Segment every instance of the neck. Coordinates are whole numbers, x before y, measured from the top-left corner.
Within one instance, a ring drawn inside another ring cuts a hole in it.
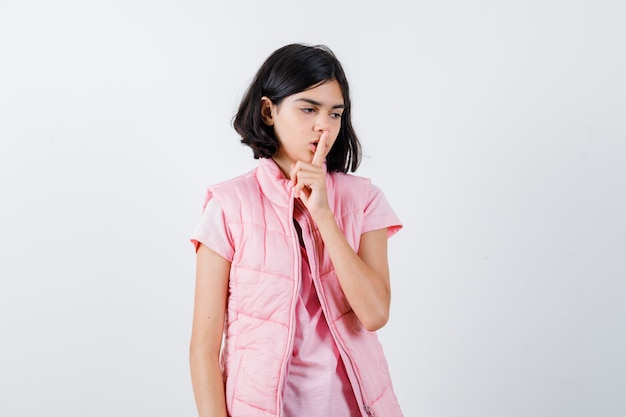
[[[284,175],[286,179],[290,180],[291,162],[274,157],[272,157],[272,158],[279,168]]]

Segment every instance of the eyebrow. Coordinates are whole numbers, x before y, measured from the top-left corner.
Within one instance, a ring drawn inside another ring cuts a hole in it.
[[[301,98],[296,100],[297,101],[301,101],[320,107],[322,106],[322,103],[319,102],[311,99],[305,98]],[[344,109],[346,105],[342,104],[337,104],[331,107],[333,109]]]

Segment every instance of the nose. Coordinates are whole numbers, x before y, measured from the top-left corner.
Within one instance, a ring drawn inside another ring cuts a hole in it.
[[[315,124],[314,129],[317,131],[325,131],[329,130],[329,119],[328,121],[329,116],[320,112],[317,116],[315,120]]]

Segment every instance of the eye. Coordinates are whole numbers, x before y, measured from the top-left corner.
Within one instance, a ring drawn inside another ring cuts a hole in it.
[[[334,112],[336,113],[331,113],[331,117],[333,118],[340,119],[342,117],[342,113],[338,113]]]
[[[316,110],[314,108],[306,107],[305,108],[301,108],[301,110],[305,113],[310,114],[308,113],[312,113]]]

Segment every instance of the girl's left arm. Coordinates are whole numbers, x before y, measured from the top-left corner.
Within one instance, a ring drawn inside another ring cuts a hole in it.
[[[352,309],[367,330],[374,331],[384,326],[388,320],[390,303],[390,284],[387,251],[387,229],[374,230],[361,235],[358,254],[351,247],[337,223],[328,203],[326,187],[326,175],[323,162],[330,148],[327,144],[328,132],[321,135],[316,152],[311,163],[297,162],[291,167],[290,178],[295,191],[295,197],[301,199],[316,223],[332,262],[342,289]]]
[[[388,322],[391,294],[387,250],[387,244],[388,238],[387,229],[379,229],[362,234],[358,254],[354,251],[339,228],[333,215],[331,213],[315,220],[334,267],[343,292],[354,312],[367,330],[374,331],[384,326]]]

